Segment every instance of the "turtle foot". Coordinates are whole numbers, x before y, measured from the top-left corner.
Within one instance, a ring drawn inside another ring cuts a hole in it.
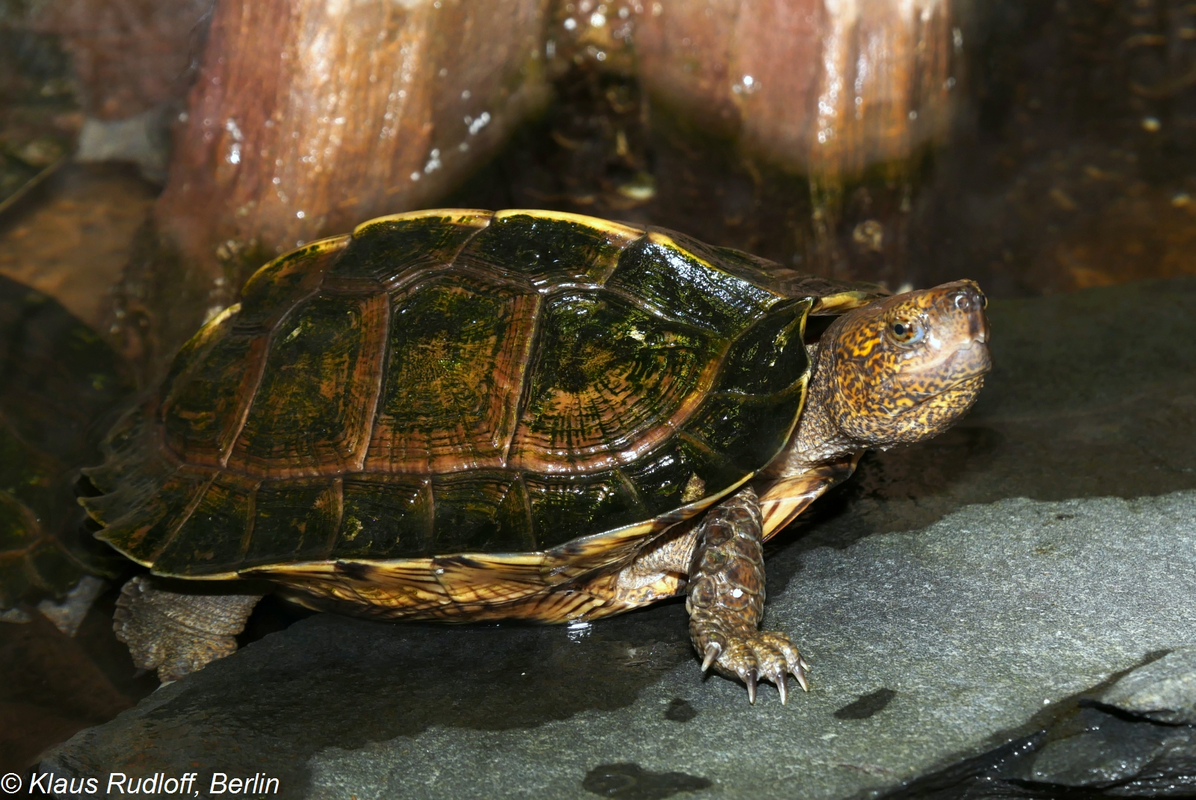
[[[712,667],[721,674],[738,678],[746,684],[750,703],[755,704],[758,681],[765,680],[774,683],[777,687],[782,704],[787,703],[788,677],[791,673],[802,689],[808,691],[807,671],[810,667],[788,637],[779,632],[751,630],[739,635],[715,635],[706,643],[702,668],[704,672]]]
[[[175,593],[158,588],[148,576],[141,575],[126,583],[117,602],[114,626],[117,638],[128,646],[136,667],[147,670],[157,669],[159,679],[165,683],[200,669],[208,663],[233,653],[238,647],[234,636],[243,630],[250,613],[262,595],[196,594]]]
[[[687,605],[690,615],[690,635],[695,648],[703,658],[703,672],[713,667],[720,674],[741,679],[747,685],[749,701],[754,705],[758,680],[772,681],[777,687],[783,704],[787,701],[788,689],[787,676],[792,673],[803,690],[809,690],[806,675],[808,666],[788,637],[779,632],[757,630],[763,615],[765,584],[762,545],[762,517],[756,493],[749,487],[726,500],[709,512],[699,529],[700,543],[696,549],[689,578]]]

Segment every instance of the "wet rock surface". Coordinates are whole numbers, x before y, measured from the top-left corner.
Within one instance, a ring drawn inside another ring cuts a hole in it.
[[[82,732],[42,758],[39,769],[75,776],[198,772],[201,795],[214,774],[278,777],[281,797],[469,796],[484,788],[492,796],[657,797],[673,796],[934,797],[1181,796],[1196,773],[1191,651],[1196,635],[1196,357],[1187,346],[1196,332],[1196,280],[1179,279],[992,305],[996,368],[973,414],[955,430],[931,443],[869,457],[856,480],[828,499],[805,525],[781,535],[768,547],[769,603],[765,624],[789,632],[813,666],[811,691],[782,706],[769,686],[750,707],[743,686],[714,676],[703,681],[687,640],[684,605],[672,602],[586,627],[386,625],[316,614],[160,691],[111,722]]]

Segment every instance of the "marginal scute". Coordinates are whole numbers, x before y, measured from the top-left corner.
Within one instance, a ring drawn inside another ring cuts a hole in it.
[[[253,505],[256,482],[234,473],[217,473],[187,517],[178,524],[171,538],[154,560],[155,571],[167,574],[196,576],[231,572],[241,565],[242,545],[245,534],[252,530],[254,515]]]
[[[79,497],[78,501],[94,521],[105,526],[138,509],[151,499],[177,468],[179,462],[160,445],[156,431],[148,421],[146,407],[134,407],[118,421],[105,447],[107,459],[101,466],[83,469],[83,473],[99,495]]]
[[[804,378],[785,391],[764,399],[730,394],[712,394],[683,430],[703,442],[741,470],[749,470],[751,465],[761,460],[761,454],[769,454],[765,462],[770,461],[784,446],[797,421],[796,415],[778,419],[777,409],[800,408],[804,395],[805,385]]]
[[[434,552],[433,533],[433,508],[430,477],[418,475],[390,475],[374,473],[345,478],[343,486],[343,512],[340,532],[331,557],[339,559],[364,558],[412,558]]]
[[[708,496],[719,497],[752,473],[752,470],[735,463],[720,452],[693,437],[678,436],[634,463],[623,468],[622,472],[635,488],[638,496],[653,517],[687,504],[682,499],[685,488],[695,474],[705,483]]]
[[[318,478],[304,480],[264,481],[257,490],[254,505],[254,518],[241,568],[267,564],[277,559],[277,552],[288,552],[296,560],[309,560],[328,557],[342,518],[341,479]]]
[[[539,549],[533,537],[527,508],[526,493],[517,473],[504,471],[481,470],[472,472],[434,477],[432,483],[436,552],[445,553],[475,552],[496,553],[532,551]]]
[[[141,564],[152,565],[170,541],[178,527],[190,514],[193,507],[201,498],[215,476],[213,471],[183,467],[170,472],[149,499],[108,524],[97,536]]]
[[[652,515],[626,479],[617,469],[588,475],[537,476],[525,478],[531,510],[533,529],[541,548],[550,548],[591,533],[596,529],[610,529],[632,524]]]

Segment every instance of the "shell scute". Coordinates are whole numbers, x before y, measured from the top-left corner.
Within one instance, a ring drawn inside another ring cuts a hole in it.
[[[689,415],[711,383],[722,343],[704,330],[652,315],[619,295],[601,290],[575,290],[552,295],[546,301],[530,372],[528,391],[511,450],[511,466],[543,473],[611,468],[630,461],[673,435],[672,425]]]
[[[175,379],[164,401],[161,415],[167,444],[173,453],[194,463],[218,467],[224,462],[240,429],[240,424],[264,366],[268,343],[266,335],[239,332],[235,323],[236,316],[231,315],[212,327],[207,346],[190,361],[189,368]]]
[[[739,469],[748,472],[755,472],[761,453],[776,453],[782,450],[797,419],[777,420],[777,406],[800,406],[804,392],[804,381],[792,386],[788,391],[762,399],[758,397],[724,394],[712,395],[698,412],[685,426],[684,431],[708,445],[712,451],[720,454]]]
[[[79,501],[91,518],[102,525],[109,525],[122,517],[131,514],[150,499],[178,468],[178,461],[165,447],[157,447],[156,426],[148,419],[145,408],[137,407],[125,413],[117,423],[104,447],[107,458],[102,465],[84,469],[83,473],[99,495],[79,497]]]
[[[395,300],[394,322],[388,334],[386,374],[365,466],[369,471],[439,473],[486,467],[500,467],[514,431],[516,409],[524,375],[540,295],[501,283],[489,283],[456,274],[444,274],[419,283]]]
[[[383,292],[361,296],[320,293],[300,304],[277,327],[270,343],[266,366],[227,463],[229,468],[262,477],[335,474],[360,465],[364,456],[380,380],[383,349],[389,312],[388,298]]]
[[[527,279],[538,288],[544,289],[560,283],[600,284],[615,267],[623,248],[643,235],[641,231],[612,223],[597,225],[593,219],[562,213],[507,211],[497,213],[490,227],[477,235],[462,252],[458,262],[464,266],[475,266],[485,270],[497,269]]]
[[[194,506],[202,499],[215,475],[211,470],[183,467],[176,469],[160,482],[156,489],[145,501],[134,506],[129,512],[110,522],[96,536],[142,564],[154,564],[173,537],[179,525],[189,517]]]
[[[781,298],[780,294],[724,269],[717,268],[677,245],[671,238],[659,232],[653,232],[630,247],[621,255],[618,267],[605,284],[651,305],[659,313],[705,329],[719,336],[733,336]]]
[[[243,561],[243,544],[254,522],[254,500],[256,481],[233,473],[215,473],[185,518],[168,526],[174,530],[154,561],[155,569],[166,574],[198,575],[229,572],[237,568]]]
[[[413,558],[433,552],[433,506],[430,477],[415,475],[363,474],[344,478],[343,487],[343,512],[341,530],[333,549],[332,557],[340,559],[365,558]]]
[[[793,384],[804,376],[809,368],[809,358],[802,341],[805,321],[812,301],[802,299],[776,305],[731,344],[717,382],[712,388],[712,392],[733,392],[738,394],[768,396],[786,392]]]
[[[678,436],[634,463],[623,467],[622,472],[635,488],[638,496],[652,516],[686,505],[683,499],[684,489],[694,476],[705,482],[705,495],[716,496],[742,481],[752,471],[733,464],[722,454],[693,437]]]
[[[451,264],[465,244],[490,224],[492,215],[488,212],[466,210],[454,213],[434,212],[417,212],[376,219],[358,226],[345,252],[329,270],[330,276],[340,281],[363,281],[393,289],[409,277],[425,269],[441,267]]]
[[[652,515],[626,479],[617,469],[583,476],[538,476],[525,478],[531,511],[533,531],[540,548],[548,548],[560,545],[593,531],[596,526],[611,528],[632,524]]]
[[[533,536],[528,512],[527,493],[519,476],[513,472],[499,471],[478,471],[470,473],[434,476],[432,482],[437,552],[446,553],[495,553],[535,551],[538,547]]]
[[[350,236],[340,236],[318,241],[284,255],[265,265],[254,273],[243,288],[240,306],[236,316],[236,326],[243,331],[267,331],[296,303],[319,288],[330,265],[342,258],[342,251],[349,245]]]
[[[341,480],[321,478],[278,481],[263,481],[252,498],[252,519],[244,546],[244,556],[237,568],[272,563],[280,552],[291,552],[295,560],[311,560],[328,557],[341,525],[342,507]]]

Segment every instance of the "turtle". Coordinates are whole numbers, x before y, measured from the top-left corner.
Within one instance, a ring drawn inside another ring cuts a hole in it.
[[[442,209],[399,214],[367,221],[348,234],[305,244],[258,269],[244,286],[240,301],[212,318],[180,349],[157,390],[126,414],[106,439],[104,464],[84,471],[91,488],[81,500],[100,538],[145,568],[123,588],[114,625],[139,665],[171,681],[231,651],[253,605],[269,589],[305,606],[375,619],[587,621],[684,594],[700,666],[743,681],[754,704],[759,680],[774,682],[784,703],[790,674],[808,691],[808,663],[785,634],[759,630],[765,596],[762,544],[853,471],[865,450],[917,441],[946,429],[972,405],[991,365],[985,295],[968,279],[893,297],[877,286],[830,281],[671,231],[554,211]]]

